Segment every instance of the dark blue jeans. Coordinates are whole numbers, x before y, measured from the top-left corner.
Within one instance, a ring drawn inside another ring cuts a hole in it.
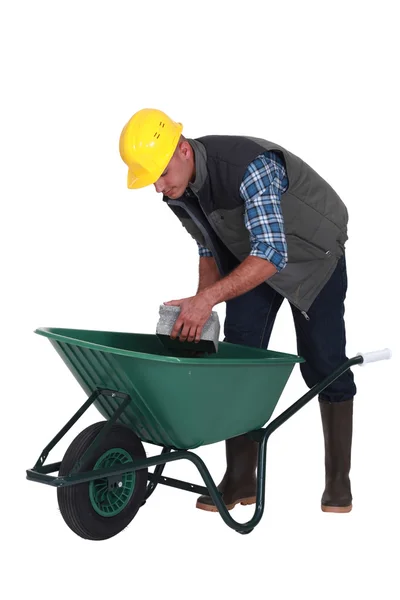
[[[297,340],[297,353],[307,361],[300,364],[301,373],[306,384],[310,388],[330,374],[347,359],[345,351],[346,339],[344,317],[344,304],[347,288],[347,278],[345,258],[344,255],[339,261],[336,269],[315,300],[308,311],[309,321],[302,315],[300,311],[291,305],[294,321]],[[226,316],[224,328],[225,341],[232,343],[256,347],[267,348],[276,316],[284,298],[269,286],[264,283],[248,292],[226,303]],[[356,393],[356,388],[352,371],[348,370],[320,394],[320,400],[339,402],[353,398]]]

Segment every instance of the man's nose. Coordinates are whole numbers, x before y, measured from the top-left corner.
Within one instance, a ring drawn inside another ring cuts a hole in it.
[[[162,192],[163,188],[163,186],[160,180],[157,180],[154,184],[155,188],[158,193]]]

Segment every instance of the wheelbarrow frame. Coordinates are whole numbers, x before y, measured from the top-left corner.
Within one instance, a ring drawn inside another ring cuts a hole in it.
[[[259,523],[264,513],[267,443],[271,434],[299,410],[351,367],[364,362],[364,355],[358,355],[345,362],[330,375],[316,385],[263,428],[244,434],[259,444],[257,478],[256,505],[254,515],[248,522],[241,523],[232,518],[212,477],[203,460],[192,451],[163,446],[161,454],[144,459],[136,459],[131,463],[102,469],[82,470],[107,434],[112,426],[124,412],[131,401],[130,395],[116,390],[97,388],[73,416],[43,450],[33,468],[26,470],[26,479],[56,487],[64,487],[92,481],[102,478],[108,478],[109,484],[118,480],[122,475],[155,466],[154,473],[148,473],[148,481],[144,503],[151,496],[158,484],[165,485],[202,495],[206,494],[211,497],[223,521],[231,528],[241,534],[250,533]],[[44,465],[49,453],[101,394],[110,396],[120,401],[119,407],[101,430],[80,459],[75,464],[68,475],[54,476],[49,474],[59,471],[61,462]],[[167,463],[183,459],[189,460],[196,466],[206,486],[202,486],[163,476],[163,471]]]

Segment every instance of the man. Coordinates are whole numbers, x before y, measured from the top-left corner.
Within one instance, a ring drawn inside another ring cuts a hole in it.
[[[344,204],[329,184],[301,159],[277,144],[262,139],[238,136],[206,136],[195,140],[182,137],[182,125],[175,122],[163,112],[155,109],[144,109],[136,112],[123,129],[120,139],[120,155],[128,167],[128,188],[135,189],[152,184],[197,243],[199,251],[199,286],[195,296],[165,303],[181,307],[180,313],[171,336],[182,340],[197,341],[213,307],[220,302],[226,301],[225,342],[267,348],[277,312],[284,298],[289,301],[294,319],[298,352],[305,360],[299,367],[306,383],[310,388],[330,374],[346,360],[345,345],[344,303],[347,285],[344,245],[347,239],[348,214]],[[349,475],[351,456],[353,401],[356,390],[352,372],[348,370],[321,393],[319,399],[325,444],[325,463],[326,481],[320,507],[326,512],[349,512],[353,506]],[[257,444],[243,435],[226,441],[227,470],[219,487],[228,510],[239,504],[253,504],[256,498]],[[198,508],[214,511],[216,507],[209,496],[201,496],[196,503]]]

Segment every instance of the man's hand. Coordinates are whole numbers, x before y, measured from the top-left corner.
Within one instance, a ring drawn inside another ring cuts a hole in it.
[[[201,292],[194,296],[187,298],[165,302],[164,305],[176,306],[180,306],[181,310],[169,337],[174,339],[179,336],[180,341],[199,342],[201,337],[201,333],[204,325],[210,316],[212,311],[213,305],[210,301],[207,294]]]
[[[171,333],[171,338],[175,339],[178,335],[181,341],[199,342],[204,324],[210,316],[213,307],[221,302],[229,300],[245,293],[265,281],[277,272],[276,267],[265,259],[253,256],[249,256],[228,275],[203,289],[194,296],[188,298],[166,302],[165,305],[180,306],[181,310]]]

